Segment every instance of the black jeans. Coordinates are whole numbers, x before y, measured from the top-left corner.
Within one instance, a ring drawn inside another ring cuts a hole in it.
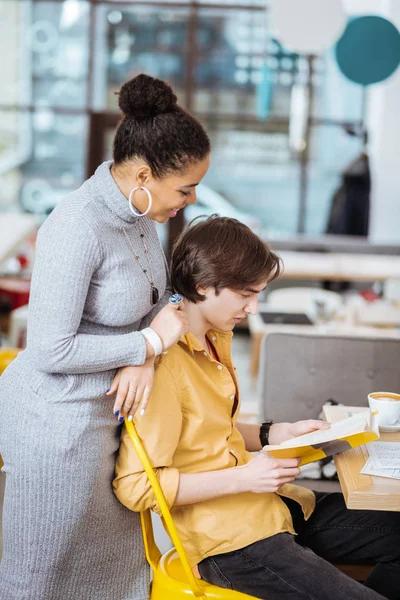
[[[341,493],[317,493],[316,509],[308,521],[304,520],[300,505],[290,499],[282,498],[290,510],[297,536],[284,532],[259,541],[239,550],[206,558],[199,565],[199,570],[202,578],[210,583],[268,600],[376,600],[384,598],[400,600],[400,512],[347,510]],[[363,584],[351,579],[330,563],[347,564],[367,564],[376,565],[367,580]]]

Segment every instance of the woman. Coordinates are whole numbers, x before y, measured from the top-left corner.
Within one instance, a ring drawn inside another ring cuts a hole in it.
[[[195,202],[195,187],[208,170],[210,141],[200,124],[177,105],[177,98],[166,83],[141,74],[121,87],[119,105],[124,114],[114,141],[114,163],[104,162],[87,182],[58,205],[39,231],[31,294],[27,347],[2,375],[0,383],[0,446],[7,474],[3,516],[4,550],[0,571],[0,597],[9,600],[145,600],[148,596],[149,575],[143,550],[138,516],[123,507],[113,495],[111,484],[119,438],[119,421],[147,397],[152,384],[154,355],[171,347],[188,328],[184,312],[167,303],[165,259],[152,221],[165,222],[187,204]],[[112,393],[118,391],[113,407]]]

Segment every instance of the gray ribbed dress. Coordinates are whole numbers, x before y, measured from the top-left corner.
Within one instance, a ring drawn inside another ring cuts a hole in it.
[[[149,590],[149,573],[145,559],[138,515],[124,508],[113,495],[111,486],[120,430],[112,410],[114,399],[105,396],[118,367],[142,364],[145,358],[145,341],[139,330],[147,325],[166,302],[166,278],[165,262],[153,222],[145,217],[138,219],[130,212],[127,201],[112,178],[109,161],[100,166],[93,177],[59,204],[39,231],[30,302],[27,347],[8,368],[0,379],[0,451],[3,457],[6,482],[3,518],[4,549],[0,572],[0,600],[147,600]],[[139,253],[143,266],[146,261],[140,236],[144,232],[152,274],[161,299],[156,308],[150,304],[150,285],[133,253]]]

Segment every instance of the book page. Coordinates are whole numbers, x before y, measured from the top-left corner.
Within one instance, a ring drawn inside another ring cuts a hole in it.
[[[330,429],[324,430],[319,430],[293,438],[284,442],[279,445],[280,448],[291,448],[319,444],[325,442],[331,441],[368,430],[370,427],[369,413],[363,412],[363,413],[354,415],[331,425]]]

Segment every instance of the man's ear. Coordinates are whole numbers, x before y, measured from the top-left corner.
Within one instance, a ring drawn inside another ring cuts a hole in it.
[[[196,286],[196,289],[197,293],[203,296],[206,296],[207,298],[207,295],[210,290],[210,288],[205,288],[201,286]]]

